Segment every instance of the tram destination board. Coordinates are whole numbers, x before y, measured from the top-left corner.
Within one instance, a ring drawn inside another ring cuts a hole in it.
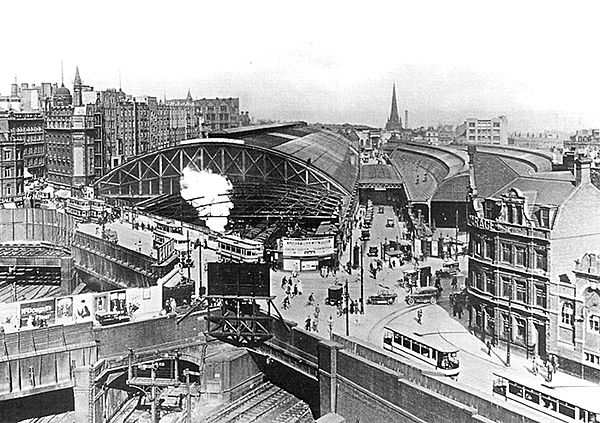
[[[231,295],[248,297],[255,296],[270,297],[270,269],[268,264],[260,263],[236,263],[229,262],[225,263],[208,263],[208,295],[221,296]]]

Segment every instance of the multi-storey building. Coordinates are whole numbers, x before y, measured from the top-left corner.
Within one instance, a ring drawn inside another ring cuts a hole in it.
[[[599,382],[600,378],[600,254],[589,252],[574,261],[573,278],[564,277],[559,281],[557,293],[558,310],[553,316],[557,330],[557,353],[561,368],[570,373]]]
[[[185,122],[187,130],[192,130],[199,121],[202,121],[207,131],[216,131],[241,126],[243,122],[247,122],[250,118],[245,114],[240,114],[239,98],[221,98],[209,99],[205,98],[193,100],[189,91],[186,99],[177,99],[167,100],[166,104],[170,106],[175,106],[177,111],[175,113],[178,123],[177,128],[183,127]],[[185,139],[180,137],[185,135],[178,133],[179,139]]]
[[[63,86],[57,90],[52,104],[46,112],[47,175],[49,182],[56,187],[70,190],[72,195],[77,195],[82,193],[86,186],[90,185],[95,180],[95,158],[97,154],[98,144],[101,143],[101,114],[97,112],[96,106],[91,104],[76,106],[72,106],[72,98],[69,90]]]
[[[470,118],[466,119],[465,123],[459,127],[459,136],[460,140],[472,143],[482,143],[508,145],[508,122],[506,116],[501,116],[493,119],[480,119]]]
[[[590,162],[586,158],[576,161],[574,175],[570,172],[545,172],[517,178],[487,198],[475,199],[468,220],[468,231],[470,240],[468,286],[470,324],[476,333],[527,348],[543,356],[557,352],[561,329],[556,317],[561,309],[559,297],[560,286],[572,270],[572,262],[600,243],[600,191],[590,182]],[[475,177],[471,177],[471,188],[476,196]]]

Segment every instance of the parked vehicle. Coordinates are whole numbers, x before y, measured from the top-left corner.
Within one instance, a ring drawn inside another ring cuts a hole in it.
[[[412,294],[408,294],[405,299],[408,305],[413,305],[416,303],[428,303],[435,304],[439,297],[440,293],[438,288],[431,286],[416,289]]]
[[[368,251],[367,256],[372,257],[377,257],[378,255],[378,247],[376,246],[371,246]]]
[[[395,227],[394,226],[394,219],[392,218],[388,218],[386,223],[386,227],[391,228]]]
[[[437,270],[436,272],[436,276],[439,277],[449,277],[457,275],[460,271],[460,269],[458,261],[451,260],[451,261],[444,262],[443,265],[442,269]]]
[[[398,295],[394,292],[383,289],[385,290],[380,290],[377,294],[369,296],[367,299],[367,304],[388,304],[390,305],[394,303]]]
[[[361,240],[365,241],[370,239],[370,231],[367,229],[363,229],[361,232]]]
[[[379,206],[378,210],[378,214],[383,214],[384,212],[384,208],[383,206]]]

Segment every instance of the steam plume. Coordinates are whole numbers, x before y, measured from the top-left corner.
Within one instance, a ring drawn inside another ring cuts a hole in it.
[[[211,229],[218,232],[223,232],[227,223],[230,209],[234,207],[229,198],[228,194],[233,187],[230,181],[223,175],[215,174],[208,170],[198,172],[187,167],[183,171],[180,183],[180,188],[181,196],[198,211],[198,216],[205,221],[207,226]]]

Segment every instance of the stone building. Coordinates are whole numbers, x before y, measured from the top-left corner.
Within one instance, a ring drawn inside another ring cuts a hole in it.
[[[2,169],[0,171],[0,197],[21,197],[24,190],[24,180],[28,177],[42,176],[44,172],[45,160],[45,151],[43,125],[43,115],[39,112],[21,112],[9,111],[0,113],[0,146],[1,154],[0,161]]]
[[[590,161],[584,159],[576,161],[575,172],[542,172],[520,176],[491,195],[480,199],[475,198],[468,218],[469,250],[468,294],[470,326],[484,338],[489,337],[526,347],[542,356],[557,352],[560,328],[556,318],[561,309],[559,287],[572,271],[572,262],[600,243],[600,191],[590,182]],[[472,193],[476,193],[473,181],[471,177]]]
[[[46,164],[48,181],[56,187],[69,190],[74,196],[80,194],[85,186],[92,184],[96,177],[95,164],[96,150],[101,149],[101,116],[95,105],[89,104],[77,106],[73,106],[71,93],[63,84],[57,91],[50,106],[46,112],[46,136],[47,158]],[[77,102],[81,101],[78,97]]]

